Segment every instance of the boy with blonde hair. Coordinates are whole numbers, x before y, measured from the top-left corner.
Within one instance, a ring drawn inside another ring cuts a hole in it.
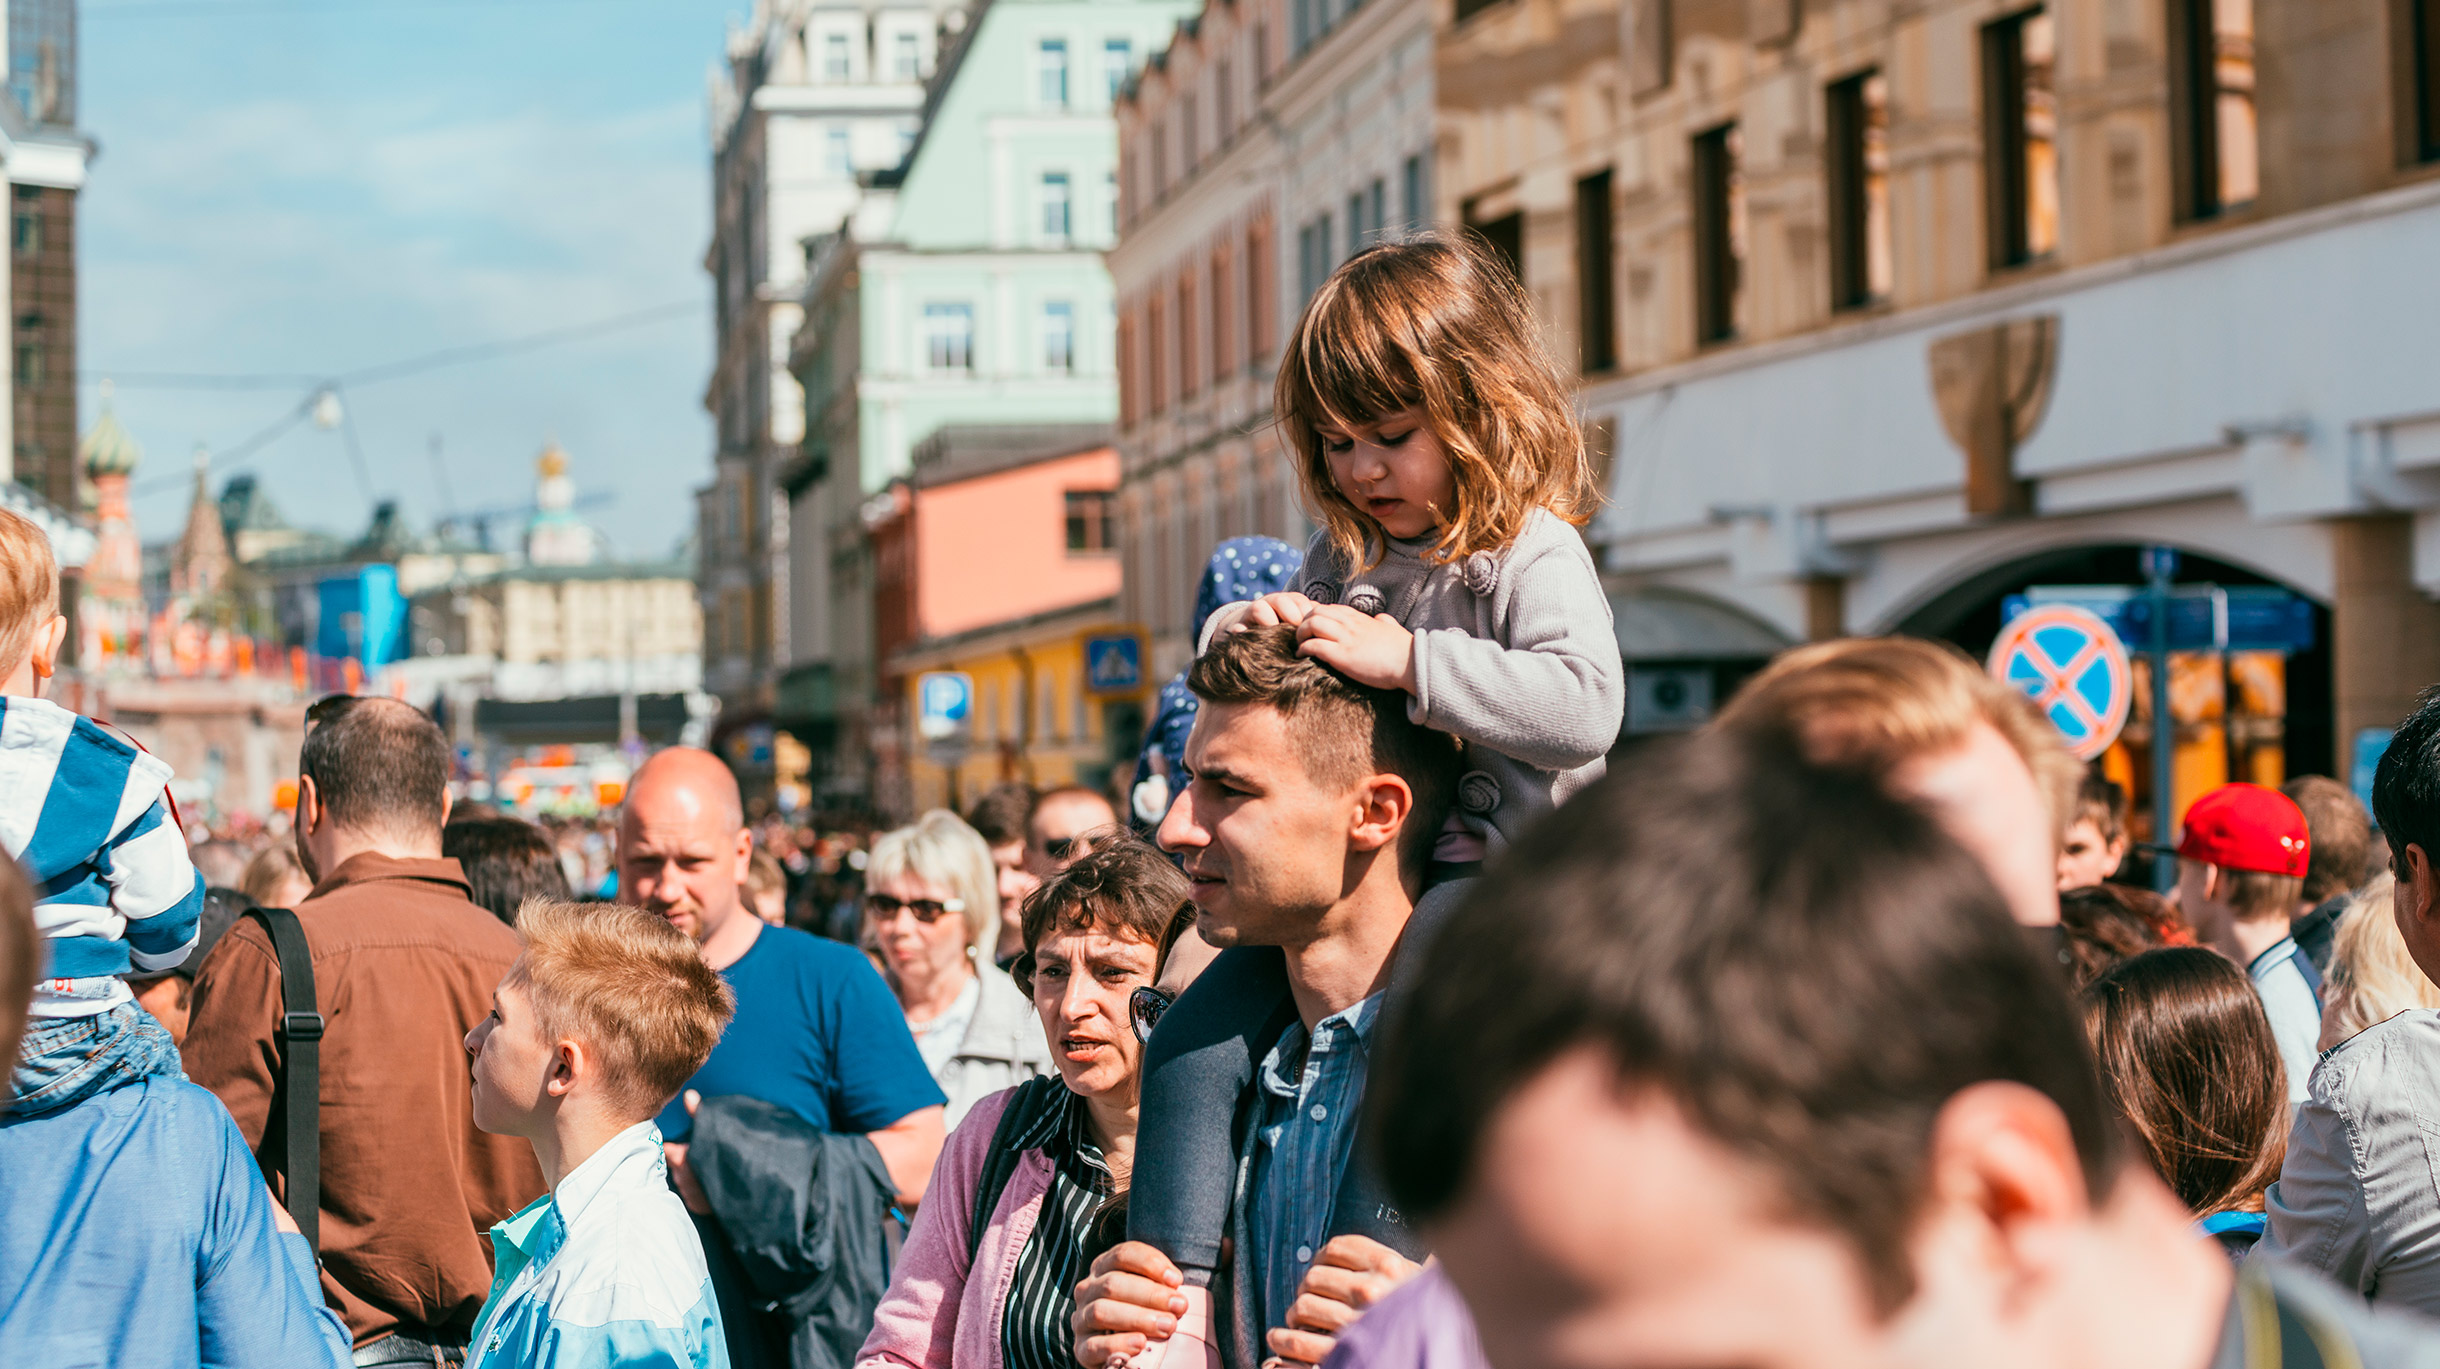
[[[726,1340],[699,1238],[669,1181],[656,1116],[709,1055],[734,1010],[734,996],[689,938],[666,920],[637,907],[529,901],[516,920],[526,948],[497,988],[492,1012],[468,1034],[474,1122],[486,1132],[529,1140],[551,1191],[493,1229],[496,1273],[469,1348],[467,1369],[573,1369],[642,1363],[726,1369]]]
[[[27,1034],[14,1067],[12,1110],[21,1115],[53,1111],[136,1079],[180,1073],[177,1050],[168,1032],[136,1005],[124,976],[178,966],[195,943],[205,890],[165,796],[172,769],[125,738],[39,696],[58,664],[68,623],[59,611],[59,574],[46,534],[23,517],[0,510],[0,831],[0,849],[19,860],[36,892],[35,922],[48,950],[46,977],[36,984]]]

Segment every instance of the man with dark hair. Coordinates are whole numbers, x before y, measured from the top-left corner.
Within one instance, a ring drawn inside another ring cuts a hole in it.
[[[1592,1369],[1651,1364],[2212,1367],[2305,1362],[2280,1350],[2373,1367],[2434,1362],[2428,1331],[2379,1317],[2306,1276],[2262,1266],[2236,1273],[2118,1135],[2058,973],[2035,953],[1981,864],[1932,817],[1865,776],[1819,769],[1750,735],[1712,733],[1614,772],[1523,839],[1442,928],[1382,1047],[1370,1121],[1400,1140],[1384,1161],[1395,1201],[1428,1229],[1445,1271],[1390,1296],[1391,1312],[1461,1291],[1497,1369]]]
[[[1180,1315],[1209,1318],[1225,1364],[1250,1369],[1268,1356],[1317,1364],[1342,1328],[1378,1295],[1414,1272],[1422,1246],[1377,1193],[1367,1166],[1350,1164],[1371,1043],[1392,960],[1422,892],[1433,838],[1450,808],[1460,761],[1454,740],[1410,721],[1404,694],[1361,686],[1298,651],[1295,626],[1281,625],[1220,636],[1189,671],[1200,706],[1185,752],[1191,778],[1158,832],[1189,878],[1199,934],[1225,951],[1163,1019],[1149,1051],[1136,1169],[1163,1181],[1136,1185],[1130,1204],[1162,1201],[1220,1213],[1235,1254],[1222,1268],[1217,1230],[1179,1262],[1215,1271],[1209,1289],[1194,1283],[1153,1244],[1133,1239],[1098,1260],[1077,1298],[1077,1356],[1090,1369],[1169,1337]]]
[[[2440,1317],[2440,1161],[2429,1140],[2440,1093],[2440,1011],[2409,1008],[2324,1052],[2312,1072],[2310,1094],[2298,1107],[2281,1176],[2265,1196],[2267,1228],[2256,1250],[2304,1263],[2370,1300]],[[2394,886],[2391,911],[2410,957],[2425,976],[2440,981],[2440,689],[2433,689],[2395,730],[2375,773],[2372,810],[2389,843]]]
[[[471,899],[463,870],[441,852],[451,761],[449,743],[429,716],[392,699],[334,696],[309,709],[295,816],[296,846],[314,890],[294,909],[310,946],[319,1009],[327,1022],[320,1046],[320,1225],[323,1291],[354,1333],[357,1365],[428,1364],[466,1343],[492,1278],[485,1232],[542,1193],[545,1185],[529,1146],[480,1132],[473,1124],[462,1039],[490,1010],[493,989],[520,953],[516,934]],[[261,924],[237,922],[197,974],[184,1060],[189,1077],[218,1095],[267,1169],[285,1171],[285,1136],[274,1109],[299,1105],[277,1094],[284,1003],[279,963]]]
[[[2301,911],[2292,924],[2291,935],[2320,975],[2328,975],[2337,920],[2355,890],[2371,877],[2372,826],[2363,804],[2347,786],[2328,776],[2306,775],[2288,780],[2280,790],[2303,811],[2310,837],[2310,860],[2300,896]]]
[[[1042,882],[1029,865],[1028,824],[1037,800],[1034,789],[1021,781],[995,785],[970,807],[966,820],[984,840],[993,857],[1002,924],[994,953],[994,961],[1005,970],[1023,951],[1020,915],[1024,899]]]
[[[504,923],[514,926],[518,909],[529,899],[563,902],[573,897],[550,836],[534,824],[512,816],[487,814],[450,821],[441,831],[442,854],[459,862],[474,901],[489,910]]]

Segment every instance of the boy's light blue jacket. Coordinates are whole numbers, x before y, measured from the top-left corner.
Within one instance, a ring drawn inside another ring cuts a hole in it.
[[[476,1325],[466,1369],[728,1369],[724,1334],[698,1235],[682,1203],[669,1188],[660,1132],[647,1120],[620,1133],[562,1179],[553,1191],[493,1228],[495,1279]]]

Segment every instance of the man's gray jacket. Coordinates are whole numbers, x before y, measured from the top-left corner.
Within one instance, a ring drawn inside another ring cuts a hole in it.
[[[2253,1253],[2299,1263],[2376,1303],[2440,1317],[2440,1012],[2415,1008],[2372,1027],[2325,1053],[2312,1075],[2309,1098],[2298,1109],[2281,1176],[2266,1195],[2267,1231]]]

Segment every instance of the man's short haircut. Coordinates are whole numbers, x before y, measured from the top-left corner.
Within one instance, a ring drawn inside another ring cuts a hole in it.
[[[1498,860],[1430,943],[1410,1000],[1394,1006],[1376,1054],[1367,1129],[1398,1141],[1381,1155],[1398,1207],[1423,1220],[1445,1212],[1474,1183],[1485,1131],[1511,1095],[1569,1050],[1590,1046],[1608,1055],[1625,1090],[1657,1088],[1679,1104],[1691,1125],[1770,1176],[1790,1216],[1850,1241],[1884,1316],[1913,1295],[1908,1239],[1927,1198],[1929,1148],[1938,1113],[1961,1089],[1985,1081],[2015,1081],[2046,1095],[2062,1111],[2095,1203],[2105,1200],[2118,1162],[2113,1130],[2062,974],[2036,954],[1981,866],[1921,811],[1889,796],[1870,775],[1815,767],[1780,744],[1715,731],[1650,749],[1558,809]]]
[[[37,630],[59,612],[60,588],[56,559],[47,535],[28,518],[0,509],[0,675],[11,673],[28,658]]]
[[[734,995],[722,977],[707,965],[695,943],[662,917],[635,906],[536,901],[524,905],[515,921],[525,947],[508,978],[526,989],[546,1042],[572,1038],[589,1046],[601,1063],[606,1094],[626,1117],[639,1121],[657,1113],[705,1062],[735,1010]]]
[[[2054,843],[2060,843],[2073,820],[2083,771],[2054,728],[2020,692],[1994,679],[1953,645],[1915,637],[1842,638],[1787,650],[1737,692],[1719,714],[1719,725],[1752,732],[1776,731],[1792,735],[1805,755],[1817,763],[1866,769],[1878,776],[1921,754],[1942,752],[1963,743],[1978,722],[1988,723],[2008,741],[2028,766],[2053,818]]]
[[[2372,817],[2389,841],[2389,869],[2402,873],[2406,868],[2406,847],[2420,845],[2426,858],[2440,863],[2440,685],[2434,685],[2415,701],[2415,707],[2389,736],[2389,749],[2381,753],[2381,766],[2372,772]]]
[[[2374,873],[2368,867],[2371,839],[2371,820],[2362,803],[2347,786],[2328,776],[2306,775],[2290,779],[2280,790],[2304,812],[2310,841],[2309,863],[2300,899],[2313,906],[2361,886]]]
[[[2292,918],[2300,900],[2304,881],[2302,877],[2218,866],[2221,877],[2221,900],[2230,906],[2240,921],[2263,921]]]
[[[1402,866],[1419,869],[1448,813],[1463,757],[1453,737],[1410,721],[1406,694],[1362,685],[1298,651],[1296,627],[1284,624],[1221,634],[1188,671],[1188,687],[1204,703],[1266,705],[1282,713],[1308,775],[1323,785],[1351,786],[1368,775],[1384,773],[1400,776],[1414,793],[1414,808],[1402,827],[1399,849]]]
[[[445,816],[452,757],[450,744],[431,717],[407,704],[389,699],[335,696],[314,704],[300,758],[300,773],[312,781],[330,821],[349,829],[407,834],[438,831]]]
[[[1024,842],[1028,837],[1027,823],[1037,800],[1032,787],[1017,781],[998,785],[985,792],[969,809],[965,819],[991,847],[998,848]]]
[[[528,900],[568,901],[573,895],[550,835],[535,824],[507,815],[484,815],[450,822],[441,831],[442,856],[458,860],[466,876],[472,900],[513,926],[519,910]]]
[[[2088,771],[2082,778],[2077,792],[2075,809],[2069,823],[2071,827],[2078,821],[2091,822],[2106,844],[2115,843],[2126,836],[2130,800],[2125,787],[2095,771]]]
[[[41,945],[33,919],[33,892],[17,861],[0,853],[0,1062],[15,1063],[22,1034],[26,1028],[34,984],[43,967]],[[0,1092],[0,1114],[7,1110],[8,1096]]]
[[[1179,935],[1194,921],[1187,878],[1165,854],[1130,831],[1123,830],[1096,843],[1087,854],[1029,894],[1022,905],[1020,921],[1024,949],[1012,972],[1020,988],[1030,994],[1035,951],[1045,939],[1064,932],[1097,929],[1118,937],[1145,942],[1155,947],[1156,976]]]
[[[868,890],[905,874],[943,887],[962,904],[969,948],[988,949],[1000,925],[997,891],[997,870],[987,845],[973,828],[948,809],[934,809],[923,814],[915,823],[883,834],[875,839],[863,874]]]

